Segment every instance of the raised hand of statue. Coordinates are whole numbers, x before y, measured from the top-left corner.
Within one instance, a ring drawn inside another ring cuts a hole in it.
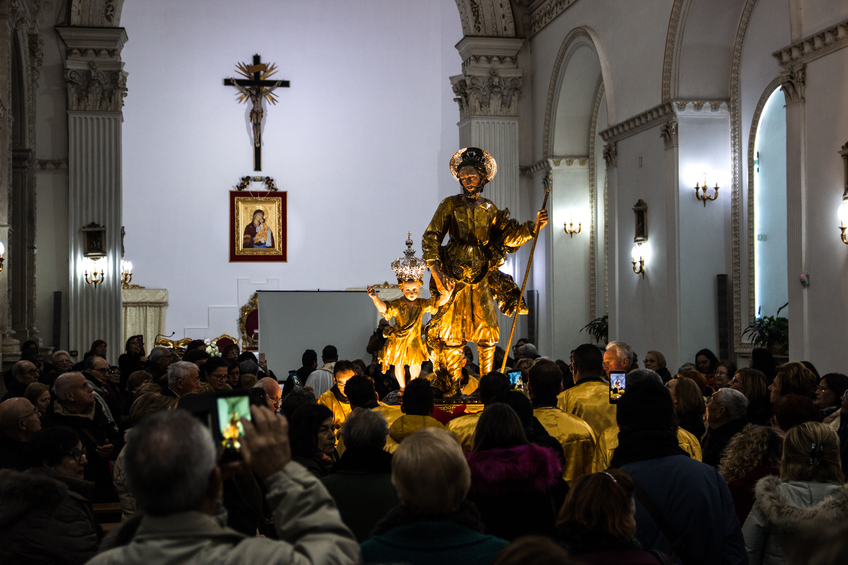
[[[444,294],[452,291],[455,284],[455,280],[441,271],[438,265],[434,263],[430,268],[433,277],[440,294]],[[454,285],[449,288],[448,290],[448,284]]]
[[[536,222],[537,226],[537,231],[541,230],[541,229],[547,225],[548,221],[548,213],[545,209],[537,211],[537,216]]]
[[[440,293],[450,295],[455,288],[456,282],[453,278],[447,277],[444,283],[444,292]]]
[[[366,291],[368,295],[372,298],[376,298],[377,294],[376,295],[376,291],[373,286],[367,286]]]

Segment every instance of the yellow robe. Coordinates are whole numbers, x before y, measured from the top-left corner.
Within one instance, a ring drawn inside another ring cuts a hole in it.
[[[592,462],[592,472],[599,472],[607,469],[610,463],[615,449],[618,445],[618,438],[619,428],[616,424],[605,430],[599,437]],[[700,444],[697,438],[692,434],[682,428],[678,428],[677,435],[680,447],[690,455],[694,459],[698,461],[702,461],[702,452]]]
[[[329,389],[320,396],[317,403],[325,406],[331,409],[333,413],[333,420],[336,433],[340,430],[342,424],[351,410],[350,404],[341,402],[337,399],[333,393],[332,389]]]
[[[416,431],[424,427],[433,427],[445,429],[443,425],[438,421],[428,416],[404,415],[399,418],[390,426],[390,430],[384,450],[393,453],[398,447],[400,443],[404,439]]]
[[[461,393],[464,395],[469,395],[475,392],[479,385],[479,380],[473,376],[469,375],[468,377],[468,381],[465,386],[462,387]]]
[[[474,434],[481,414],[481,412],[465,415],[448,421],[447,430],[456,437],[464,451],[468,452],[472,451]]]
[[[570,484],[584,474],[591,472],[592,460],[595,448],[595,441],[592,429],[585,421],[556,407],[550,406],[534,408],[534,415],[544,427],[550,435],[556,438],[562,446],[565,458],[565,464],[563,468],[563,479]]]
[[[591,381],[584,381],[560,393],[557,404],[558,408],[582,419],[592,427],[596,439],[609,427],[616,424],[616,404],[609,403],[609,390],[607,382]]]

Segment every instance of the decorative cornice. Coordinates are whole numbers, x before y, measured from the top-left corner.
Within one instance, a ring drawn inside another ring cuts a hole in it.
[[[794,68],[798,65],[807,63],[842,48],[848,47],[848,18],[836,24],[810,35],[800,41],[774,52],[772,56],[777,60],[778,64],[787,69]]]
[[[603,157],[607,168],[617,168],[617,144],[614,140],[610,142],[605,144],[603,151]]]
[[[42,171],[51,171],[68,170],[68,159],[63,160],[36,160],[36,166],[37,170]]]
[[[531,37],[539,32],[556,18],[570,7],[578,1],[576,0],[543,0],[530,8],[530,35]]]
[[[601,138],[606,142],[621,140],[648,129],[666,124],[670,118],[683,117],[729,117],[729,104],[727,100],[702,101],[698,100],[674,100],[665,102],[608,128],[600,133]]]
[[[804,100],[806,72],[806,63],[781,74],[780,79],[780,85],[781,89],[784,94],[787,106]]]
[[[66,46],[65,59],[65,75],[68,97],[68,111],[103,111],[120,112],[123,106],[123,100],[127,93],[126,82],[127,74],[123,69],[123,64],[120,58],[122,48],[127,39],[126,31],[122,28],[111,27],[93,28],[71,27],[55,27]]]
[[[68,11],[68,21],[71,26],[114,27],[119,26],[123,3],[123,0],[70,0]]]
[[[555,156],[550,158],[541,160],[531,165],[519,167],[520,175],[532,176],[542,171],[555,170],[575,170],[588,169],[589,165],[589,156]]]
[[[474,116],[487,116],[516,117],[518,113],[518,99],[521,93],[522,83],[522,70],[517,67],[517,55],[523,44],[524,39],[481,37],[464,37],[456,47],[463,61],[463,74],[451,77],[452,88],[459,106],[461,120]]]
[[[43,40],[39,33],[28,33],[30,61],[31,79],[35,84],[37,82],[40,76],[40,69],[42,65],[44,55],[42,47],[43,45]]]
[[[456,0],[464,36],[515,37],[515,25],[510,0]]]
[[[515,69],[517,65],[517,55],[526,40],[519,38],[491,37],[465,37],[455,46],[462,60],[463,69],[469,66],[481,66],[487,69],[492,67],[501,68],[510,68]]]

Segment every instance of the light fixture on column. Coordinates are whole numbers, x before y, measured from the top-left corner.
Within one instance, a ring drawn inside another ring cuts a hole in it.
[[[130,288],[130,284],[132,280],[132,271],[133,267],[131,261],[123,259],[121,261],[121,278],[122,288],[126,289]]]
[[[716,200],[718,195],[719,190],[719,186],[717,183],[713,188],[715,193],[711,196],[707,196],[708,185],[707,182],[707,176],[704,172],[704,177],[703,186],[696,183],[695,190],[697,200],[704,202],[704,207],[706,206],[706,202]]]
[[[839,153],[843,159],[844,180],[843,197],[843,201],[838,210],[838,216],[840,220],[841,240],[842,238],[843,243],[848,244],[848,238],[846,238],[846,223],[848,223],[848,144],[847,142]]]
[[[573,238],[573,234],[580,234],[582,227],[582,223],[578,217],[577,227],[575,228],[574,222],[573,213],[569,213],[569,222],[564,223],[564,230],[566,234]]]
[[[0,241],[0,271],[4,270],[3,269],[5,251],[5,247],[2,241]]]
[[[641,243],[635,243],[631,251],[633,270],[635,274],[640,275],[644,278],[645,274],[645,254]]]
[[[93,285],[95,289],[98,284],[103,283],[105,276],[104,270],[101,268],[98,272],[97,267],[96,259],[85,260],[88,264],[84,271],[84,279],[87,283]],[[91,273],[88,272],[90,268]]]

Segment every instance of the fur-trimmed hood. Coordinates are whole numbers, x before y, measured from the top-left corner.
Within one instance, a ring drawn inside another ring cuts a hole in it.
[[[561,462],[552,449],[535,445],[525,445],[508,448],[503,448],[465,453],[471,472],[472,481],[470,491],[485,495],[496,495],[504,493],[520,493],[524,494],[543,493],[553,486],[562,472]]]
[[[777,476],[767,476],[758,482],[755,491],[756,503],[770,522],[785,532],[819,524],[844,522],[848,517],[848,485],[828,483],[792,481],[783,483]]]

